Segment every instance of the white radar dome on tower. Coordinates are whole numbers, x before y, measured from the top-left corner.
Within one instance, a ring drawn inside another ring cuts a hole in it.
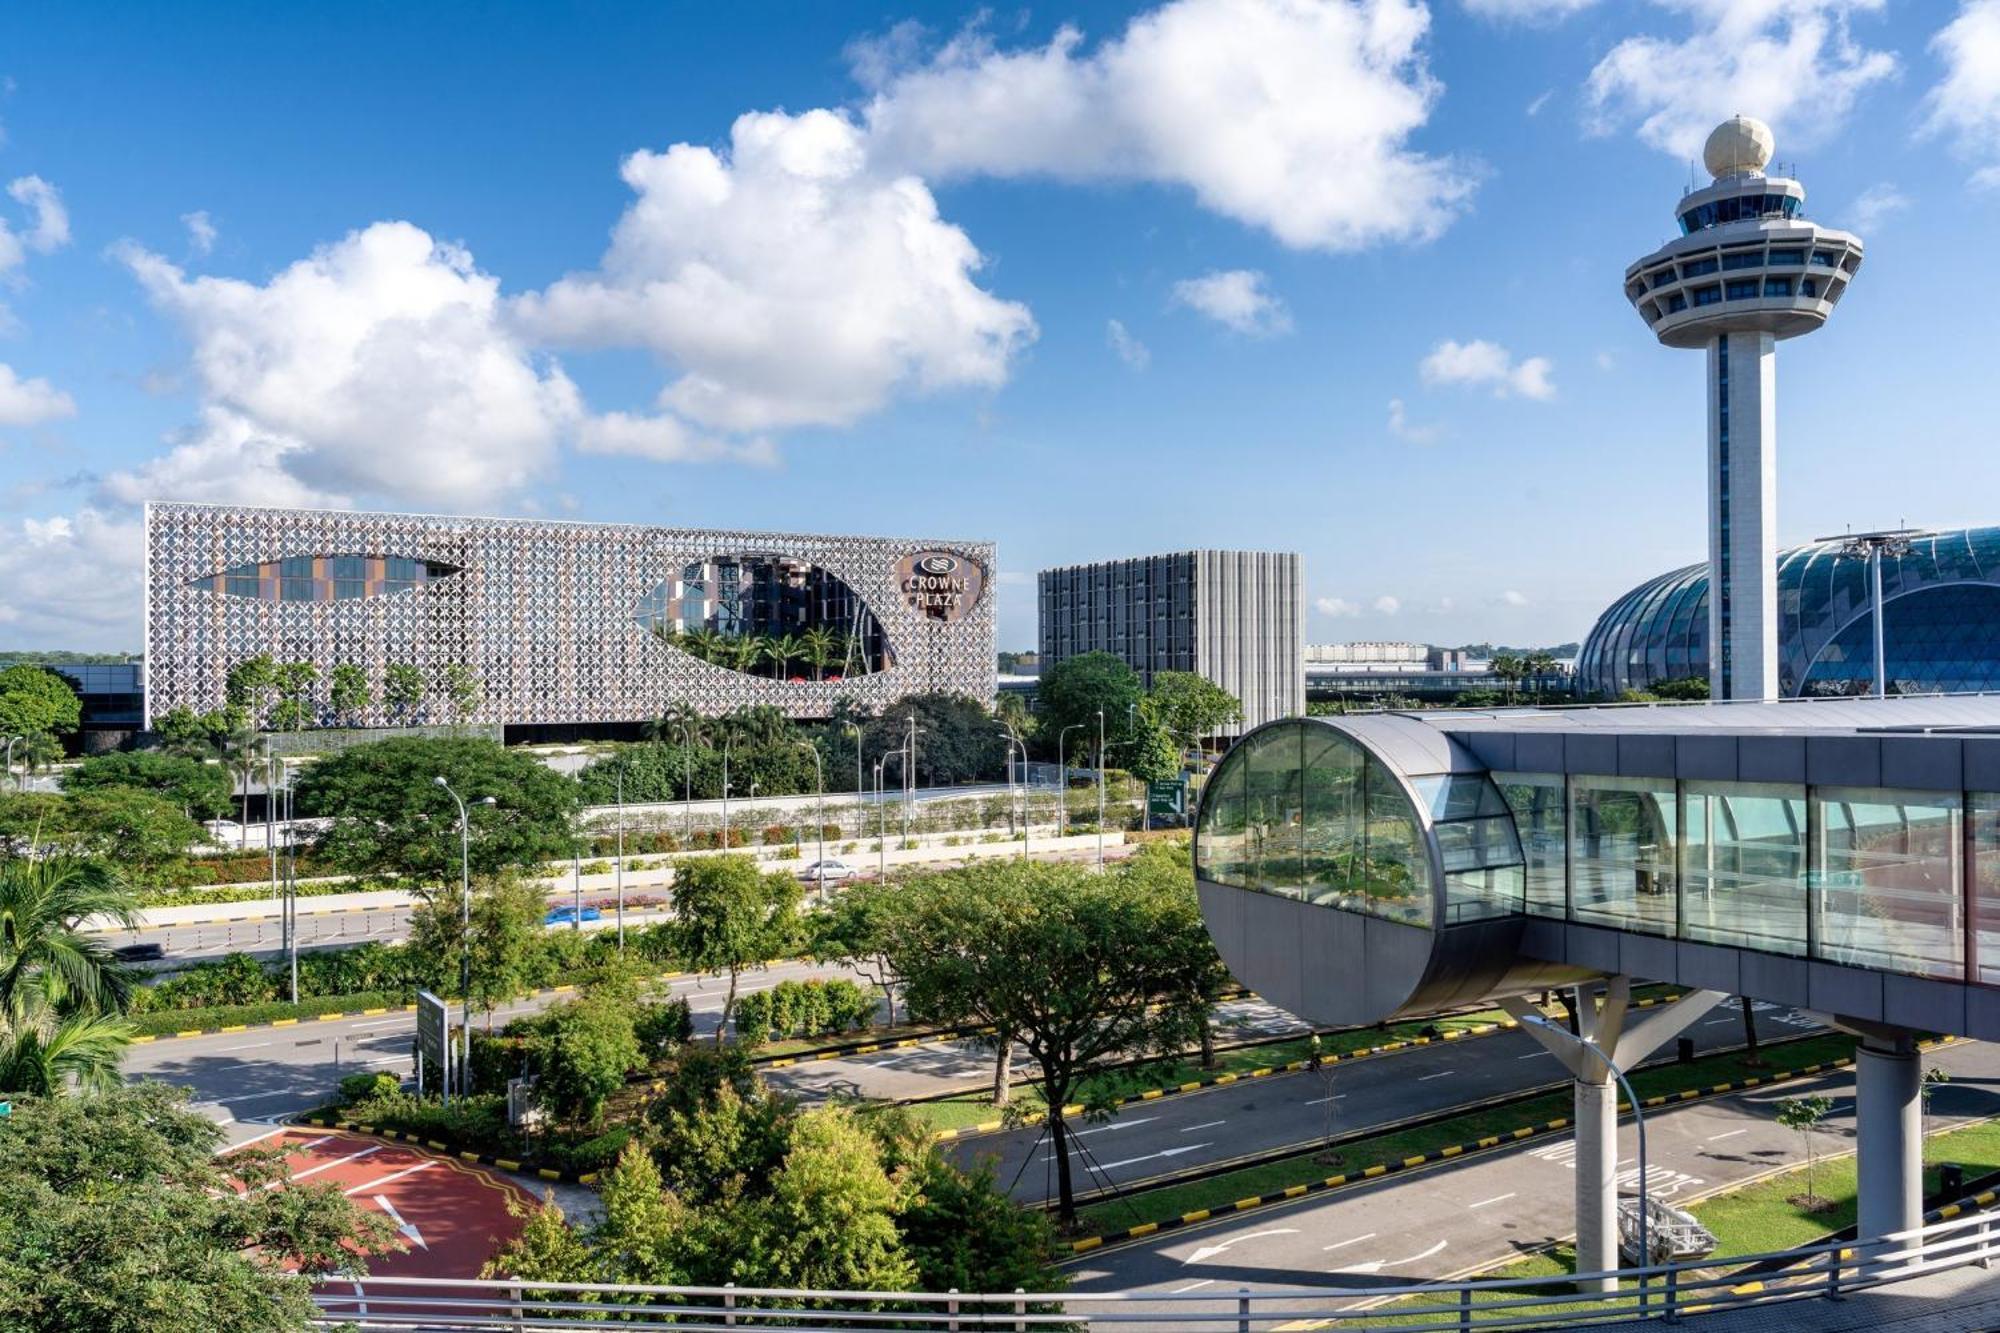
[[[1738,115],[1719,125],[1709,136],[1704,147],[1704,164],[1717,180],[1732,175],[1761,172],[1773,156],[1775,141],[1771,128],[1761,121]]]

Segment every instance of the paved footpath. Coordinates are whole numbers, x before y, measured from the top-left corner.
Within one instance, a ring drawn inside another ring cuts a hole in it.
[[[1322,1286],[1347,1292],[1471,1274],[1573,1236],[1573,1140],[1562,1136],[1368,1184],[1187,1228],[1090,1254],[1070,1266],[1078,1289],[1178,1292],[1292,1289]],[[1683,1204],[1802,1161],[1798,1136],[1776,1124],[1775,1102],[1813,1090],[1833,1097],[1836,1108],[1820,1132],[1821,1153],[1853,1150],[1853,1080],[1845,1072],[1653,1111],[1647,1115],[1650,1184],[1654,1195]],[[2000,1045],[1962,1042],[1926,1053],[1924,1063],[1945,1069],[1954,1081],[1939,1088],[1933,1100],[1932,1129],[2000,1114]],[[1620,1185],[1636,1190],[1635,1136],[1627,1118],[1621,1129]]]
[[[1490,1035],[1413,1047],[1375,1057],[1336,1063],[1319,1070],[1280,1074],[1127,1106],[1102,1125],[1076,1125],[1071,1138],[1080,1151],[1072,1159],[1075,1187],[1080,1195],[1109,1183],[1121,1184],[1326,1140],[1328,1134],[1345,1134],[1551,1085],[1564,1077],[1558,1063],[1529,1034],[1505,1029]],[[1042,1202],[1056,1195],[1053,1153],[1040,1126],[959,1139],[949,1149],[959,1162],[994,1159],[999,1179],[1019,1201]],[[1698,1052],[1736,1045],[1742,1041],[1740,1010],[1731,1002],[1690,1029]],[[1764,1004],[1754,1011],[1760,1037],[1766,1040],[1821,1030],[1817,1021],[1786,1008]],[[1784,1068],[1785,1047],[1770,1050],[1773,1067]],[[1673,1061],[1672,1049],[1653,1063]]]

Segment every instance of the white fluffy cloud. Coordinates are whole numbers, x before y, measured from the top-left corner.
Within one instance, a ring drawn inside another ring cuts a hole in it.
[[[1321,614],[1336,618],[1347,618],[1359,615],[1361,609],[1357,603],[1338,597],[1321,597],[1315,600],[1315,607]]]
[[[819,109],[802,114],[752,113],[735,121],[727,154],[688,144],[635,153],[623,163],[623,177],[639,197],[620,220],[598,271],[567,276],[518,304],[522,322],[546,340],[575,345],[640,345],[655,351],[679,376],[660,394],[660,408],[701,428],[740,433],[854,423],[900,391],[1000,385],[1016,352],[1035,336],[1027,307],[995,298],[972,280],[983,259],[962,230],[940,219],[933,196],[920,180],[874,172],[860,130],[838,114]]]
[[[1401,600],[1393,595],[1385,595],[1376,597],[1371,605],[1376,612],[1387,615],[1393,615],[1399,612],[1401,608]]]
[[[1528,599],[1523,593],[1513,589],[1508,589],[1501,592],[1498,599],[1502,604],[1511,607],[1521,607],[1528,605]]]
[[[917,61],[908,28],[860,48],[855,73],[875,89],[863,112],[873,153],[884,164],[932,176],[1038,176],[1077,181],[1142,181],[1187,188],[1209,210],[1268,231],[1290,247],[1345,251],[1391,242],[1423,242],[1443,233],[1466,209],[1476,184],[1475,166],[1411,147],[1441,92],[1422,54],[1430,11],[1418,0],[1172,0],[1133,19],[1122,34],[1086,52],[1083,33],[1067,25],[1045,46],[1004,50],[976,26]]]
[[[29,252],[49,253],[67,244],[70,238],[68,214],[57,189],[39,176],[29,175],[14,179],[7,187],[7,194],[26,212],[26,227],[19,230],[5,218],[0,218],[0,275],[20,266]]]
[[[1867,187],[1849,206],[1847,219],[1856,230],[1866,235],[1876,230],[1891,217],[1907,210],[1911,205],[1911,200],[1894,185],[1886,182]]]
[[[1597,0],[1463,0],[1465,10],[1483,18],[1511,22],[1542,22],[1562,19],[1592,6]]]
[[[578,426],[577,447],[587,453],[634,456],[662,462],[692,462],[733,461],[767,466],[776,463],[775,449],[767,438],[757,437],[746,440],[723,439],[690,427],[671,415],[641,415],[613,412],[590,418]]]
[[[1276,336],[1290,331],[1292,323],[1284,303],[1265,288],[1265,274],[1251,270],[1210,271],[1199,277],[1176,282],[1172,289],[1172,302],[1197,311],[1239,333],[1255,337]]]
[[[1406,406],[1401,398],[1392,398],[1388,405],[1388,425],[1390,433],[1397,438],[1413,444],[1427,444],[1435,442],[1439,435],[1439,429],[1433,425],[1422,425],[1411,422],[1408,418]]]
[[[1131,334],[1120,320],[1114,318],[1107,321],[1107,344],[1121,362],[1133,370],[1145,370],[1150,362],[1150,352],[1146,345]]]
[[[1882,12],[1886,0],[1654,0],[1656,6],[1685,17],[1691,30],[1682,38],[1630,36],[1613,47],[1592,70],[1587,87],[1593,128],[1602,133],[1635,121],[1640,140],[1678,157],[1698,159],[1705,137],[1719,122],[1738,112],[1771,122],[1780,145],[1821,141],[1838,129],[1860,96],[1871,86],[1895,76],[1900,64],[1894,52],[1867,48],[1852,35],[1852,18]]]
[[[129,647],[141,594],[142,532],[139,523],[86,507],[73,516],[0,523],[0,623],[19,641],[78,647]]]
[[[211,253],[219,234],[208,213],[203,209],[181,215],[181,220],[187,231],[190,249],[198,256],[205,256]]]
[[[1945,65],[1945,75],[1928,97],[1928,131],[1952,136],[1959,150],[1978,165],[1973,179],[1982,185],[2000,186],[2000,0],[1963,0],[1957,17],[1934,37],[1931,47]]]
[[[557,367],[539,365],[505,320],[497,280],[477,270],[469,253],[404,222],[383,222],[317,250],[260,284],[236,279],[190,275],[155,254],[128,248],[123,257],[155,303],[179,322],[193,345],[192,363],[206,406],[199,426],[167,456],[112,486],[119,499],[189,498],[189,491],[281,502],[355,496],[464,509],[511,495],[548,470],[560,437],[582,413],[577,391]]]
[[[1516,395],[1540,401],[1552,400],[1557,394],[1551,378],[1552,363],[1547,357],[1531,356],[1516,360],[1505,347],[1483,339],[1463,343],[1445,339],[1420,364],[1420,374],[1426,384],[1490,389],[1498,397]]]
[[[75,404],[68,394],[57,389],[44,378],[21,379],[9,365],[0,362],[0,427],[19,427],[32,426],[76,414]]]

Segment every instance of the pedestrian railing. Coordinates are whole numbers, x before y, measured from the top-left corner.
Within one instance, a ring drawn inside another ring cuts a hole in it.
[[[744,1333],[773,1328],[799,1333],[963,1333],[968,1330],[1180,1330],[1184,1333],[1267,1333],[1309,1325],[1349,1333],[1379,1330],[1567,1329],[1643,1321],[1673,1322],[1723,1310],[1828,1299],[1971,1265],[1989,1267],[2000,1254],[2000,1213],[1975,1212],[1871,1240],[1830,1242],[1788,1251],[1730,1257],[1725,1264],[1677,1264],[1563,1278],[1188,1292],[923,1293],[658,1286],[384,1277],[328,1278],[315,1294],[321,1325],[395,1330],[611,1330],[671,1327],[684,1333]]]

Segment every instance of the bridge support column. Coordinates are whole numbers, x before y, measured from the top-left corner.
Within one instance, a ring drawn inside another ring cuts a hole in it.
[[[1873,1030],[1865,1035],[1856,1055],[1858,1215],[1858,1235],[1864,1239],[1912,1229],[1922,1224],[1922,1169],[1921,1070],[1913,1033]]]
[[[1502,1000],[1503,1007],[1562,1062],[1574,1080],[1576,1263],[1578,1272],[1604,1272],[1620,1267],[1617,1215],[1617,1085],[1605,1060],[1628,1072],[1728,997],[1721,991],[1693,991],[1629,1024],[1631,977],[1607,977],[1602,990],[1579,985],[1575,998],[1578,1033],[1542,1021],[1540,1010],[1523,997]],[[1598,1279],[1578,1286],[1595,1290],[1612,1290],[1614,1279]]]

